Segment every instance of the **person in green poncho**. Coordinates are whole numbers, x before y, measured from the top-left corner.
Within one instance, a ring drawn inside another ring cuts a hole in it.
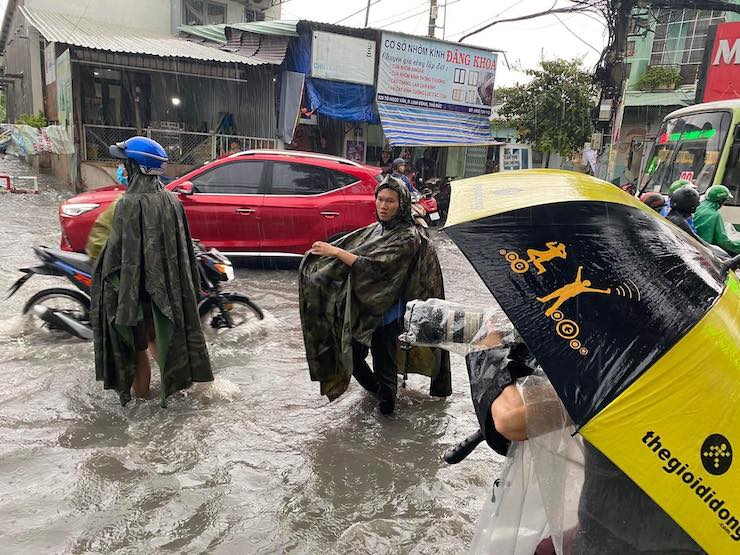
[[[166,398],[176,391],[187,388],[194,382],[213,381],[211,366],[198,314],[196,298],[200,280],[185,213],[177,198],[163,187],[159,179],[168,158],[160,144],[145,137],[134,137],[110,147],[111,156],[125,161],[130,185],[117,200],[109,223],[103,220],[94,231],[88,250],[94,257],[108,226],[110,231],[94,266],[91,294],[91,318],[94,336],[96,377],[108,389],[116,390],[123,405],[130,401],[132,385],[137,396],[146,396],[149,390],[150,366],[141,362],[150,346],[160,367],[161,377],[161,405],[166,406]]]
[[[720,247],[732,255],[740,254],[740,241],[731,239],[726,234],[724,221],[718,210],[729,200],[733,198],[728,188],[722,185],[714,185],[707,190],[705,199],[699,206],[694,215],[694,222],[697,234],[706,242]]]
[[[334,243],[316,242],[302,261],[299,278],[300,312],[307,358],[311,379],[321,383],[321,393],[333,401],[346,390],[352,375],[366,389],[378,397],[380,413],[389,414],[394,411],[397,388],[397,374],[411,372],[427,375],[431,378],[430,395],[443,397],[451,395],[451,379],[448,353],[438,349],[415,348],[407,352],[400,349],[398,338],[407,301],[417,299],[444,298],[443,278],[435,250],[425,233],[418,229],[412,218],[410,193],[402,181],[389,175],[375,190],[377,222],[347,235]],[[373,369],[365,361],[368,351],[372,354]]]

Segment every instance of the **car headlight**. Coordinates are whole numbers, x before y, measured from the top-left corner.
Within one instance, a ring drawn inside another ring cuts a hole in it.
[[[62,213],[66,216],[75,217],[98,208],[101,204],[91,203],[71,203],[69,204],[62,204],[61,209]]]

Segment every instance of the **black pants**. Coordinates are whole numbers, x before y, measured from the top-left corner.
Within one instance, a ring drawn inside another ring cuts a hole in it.
[[[360,343],[353,340],[353,375],[362,387],[376,395],[379,400],[379,409],[382,414],[390,414],[394,411],[397,388],[397,369],[395,361],[395,355],[398,338],[401,332],[399,323],[397,320],[387,325],[376,329],[372,336],[370,351],[372,358],[374,370],[370,368],[365,359],[368,353],[368,348]]]

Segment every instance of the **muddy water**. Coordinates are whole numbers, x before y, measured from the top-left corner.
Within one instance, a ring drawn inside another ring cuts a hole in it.
[[[428,380],[411,376],[407,389],[400,389],[396,416],[380,417],[371,400],[355,382],[338,401],[329,404],[307,374],[298,317],[295,271],[240,268],[231,289],[249,294],[268,313],[264,323],[220,337],[209,346],[218,380],[171,397],[168,409],[158,407],[156,377],[152,399],[132,402],[124,408],[94,380],[92,345],[72,340],[52,341],[43,333],[29,331],[19,311],[32,292],[48,286],[64,286],[64,281],[34,277],[17,296],[1,304],[0,342],[0,543],[5,553],[144,553],[153,551],[191,553],[459,553],[469,544],[484,497],[502,461],[484,446],[460,465],[449,467],[440,458],[445,449],[476,429],[463,360],[453,356],[453,396],[445,401],[427,397]],[[31,245],[58,245],[57,205],[65,196],[49,179],[41,179],[42,195],[0,195],[0,289],[5,290],[19,275],[16,269],[33,262]],[[490,296],[457,249],[443,236],[436,237],[451,300],[479,304],[490,304]],[[0,162],[0,171],[27,176],[30,169],[9,158]]]

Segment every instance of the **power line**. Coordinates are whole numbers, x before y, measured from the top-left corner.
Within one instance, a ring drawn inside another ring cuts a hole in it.
[[[376,28],[380,28],[379,29],[383,28],[411,19],[420,15],[428,13],[428,9],[426,8],[421,11],[411,15],[385,24]],[[457,3],[463,0],[453,0],[447,3],[448,7],[449,6]]]
[[[557,14],[553,14],[556,19],[561,23],[566,30],[581,42],[593,50],[598,54],[601,55],[601,51],[596,48],[587,42],[570,29],[566,24]]]
[[[371,3],[367,5],[367,7],[361,9],[333,23],[335,25],[345,21],[348,19],[365,11],[374,5],[375,5],[383,0],[376,0]]]
[[[389,26],[398,23],[417,17],[420,15],[428,13],[428,11],[426,8],[423,10],[406,17],[393,21],[392,21],[381,26],[377,26],[378,30]]]
[[[403,16],[417,10],[421,7],[427,5],[427,0],[425,0],[419,4],[418,4],[411,8],[399,13],[395,14],[391,16],[382,17],[379,19],[373,22],[373,25],[376,26],[386,21],[391,20],[400,16]]]
[[[516,2],[497,14],[488,19],[485,23],[493,21],[498,17],[509,11],[515,7],[523,2],[525,0],[518,0]],[[481,24],[477,24],[477,25],[470,27],[458,32],[451,34],[450,37],[462,35],[474,29]]]

